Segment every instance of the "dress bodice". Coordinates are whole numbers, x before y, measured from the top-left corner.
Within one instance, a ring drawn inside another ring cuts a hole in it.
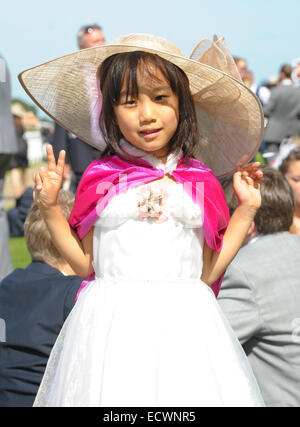
[[[191,278],[200,279],[202,271],[202,251],[204,239],[202,224],[203,224],[201,209],[192,200],[184,190],[182,185],[170,179],[163,179],[133,188],[115,196],[101,213],[99,218],[95,224],[94,235],[94,270],[97,277],[105,276],[132,279],[174,279]],[[175,169],[182,152],[176,152],[169,155],[165,164],[155,157],[132,146],[127,141],[123,140],[120,145],[124,152],[130,155],[138,156],[149,162],[157,169],[163,169],[165,175]]]
[[[114,197],[103,211],[95,225],[94,236],[94,267],[96,276],[109,276],[126,278],[151,279],[200,278],[202,270],[202,260],[203,234],[201,210],[184,191],[182,185],[173,182],[162,185],[159,180],[149,184],[130,189]]]

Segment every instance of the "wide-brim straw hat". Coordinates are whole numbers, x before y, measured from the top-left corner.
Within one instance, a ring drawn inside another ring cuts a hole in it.
[[[77,51],[22,72],[19,76],[19,80],[27,93],[39,107],[59,124],[82,140],[102,151],[105,147],[104,139],[100,132],[98,123],[102,102],[96,75],[99,67],[105,59],[114,54],[140,50],[156,54],[181,68],[186,74],[190,83],[190,88],[195,104],[200,133],[200,141],[194,156],[213,169],[216,176],[221,177],[232,174],[236,169],[251,160],[257,151],[262,141],[264,125],[262,108],[258,99],[252,91],[243,84],[233,59],[222,38],[215,41],[203,40],[196,46],[190,58],[186,58],[180,50],[170,42],[160,37],[144,34],[130,34],[119,38],[110,44]]]

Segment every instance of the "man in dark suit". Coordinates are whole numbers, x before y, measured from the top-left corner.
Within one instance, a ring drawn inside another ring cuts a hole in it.
[[[227,269],[218,298],[219,303],[241,343],[252,367],[262,393],[265,404],[269,407],[300,407],[300,236],[288,232],[292,223],[294,211],[293,193],[288,183],[280,172],[266,167],[261,182],[262,204],[256,215],[248,234],[248,243],[241,249]],[[237,205],[231,185],[225,184],[226,199],[232,213]]]
[[[100,152],[95,148],[84,142],[75,136],[66,131],[66,130],[57,124],[56,123],[52,143],[56,159],[57,161],[60,150],[64,150],[67,152],[65,174],[65,178],[68,178],[68,174],[72,173],[70,190],[75,193],[80,180],[83,173],[89,164],[100,156]],[[96,46],[100,46],[105,44],[105,39],[101,27],[96,24],[82,26],[77,34],[77,41],[79,49],[84,49]]]
[[[266,157],[273,157],[279,152],[279,146],[283,139],[293,136],[300,136],[300,88],[294,87],[291,79],[292,69],[290,65],[282,65],[280,72],[280,82],[279,86],[273,89],[268,103],[264,107],[264,113],[268,120],[264,135],[264,150]]]
[[[11,99],[10,78],[7,66],[4,58],[0,56],[0,237],[0,280],[12,271],[13,268],[8,243],[9,236],[7,219],[6,214],[3,208],[4,202],[3,190],[5,174],[9,166],[11,155],[17,152],[18,148],[16,134],[13,119],[11,112]]]
[[[74,305],[77,292],[83,280],[75,275],[71,268],[61,257],[52,243],[49,232],[37,206],[33,204],[25,222],[25,237],[28,249],[32,258],[32,262],[26,269],[17,269],[0,282],[0,407],[32,406],[45,370],[49,355],[64,322]],[[58,202],[65,216],[68,217],[73,205],[73,196],[61,190]]]
[[[9,226],[9,231],[10,237],[20,237],[24,236],[24,224],[29,211],[33,203],[33,187],[27,187],[25,191],[16,201],[16,206],[7,211],[7,215]]]

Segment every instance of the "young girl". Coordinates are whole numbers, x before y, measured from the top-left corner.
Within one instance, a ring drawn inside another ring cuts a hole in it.
[[[51,146],[47,147],[48,169],[42,168],[35,175],[35,199],[42,212],[56,246],[82,279],[94,274],[94,278],[84,287],[53,348],[35,404],[40,406],[264,406],[261,395],[245,354],[219,307],[212,289],[217,294],[224,271],[239,249],[260,204],[259,182],[262,176],[257,163],[246,165],[234,174],[234,186],[240,204],[228,224],[228,213],[221,187],[211,170],[192,156],[199,144],[198,113],[190,91],[203,70],[213,79],[219,72],[190,60],[178,59],[179,54],[165,54],[174,47],[160,38],[150,38],[156,49],[146,48],[142,37],[135,35],[135,46],[122,38],[115,45],[92,49],[93,55],[102,54],[98,74],[102,96],[100,124],[107,146],[105,156],[90,165],[82,178],[76,196],[75,205],[68,224],[57,205],[57,195],[62,183],[65,153],[61,152],[56,164]],[[72,84],[64,79],[65,94],[72,92]],[[232,85],[248,93],[237,80],[231,79]],[[74,62],[71,68],[76,75],[78,71]],[[217,122],[210,121],[212,133]],[[189,82],[185,70],[192,71]],[[82,80],[87,81],[85,65]],[[229,76],[219,73],[226,80]]]

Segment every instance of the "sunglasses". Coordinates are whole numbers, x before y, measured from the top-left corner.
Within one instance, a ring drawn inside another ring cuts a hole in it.
[[[84,29],[82,29],[84,33],[84,34],[88,34],[94,31],[95,30],[101,30],[101,29],[98,25],[94,24],[96,25],[89,25],[82,28]]]

